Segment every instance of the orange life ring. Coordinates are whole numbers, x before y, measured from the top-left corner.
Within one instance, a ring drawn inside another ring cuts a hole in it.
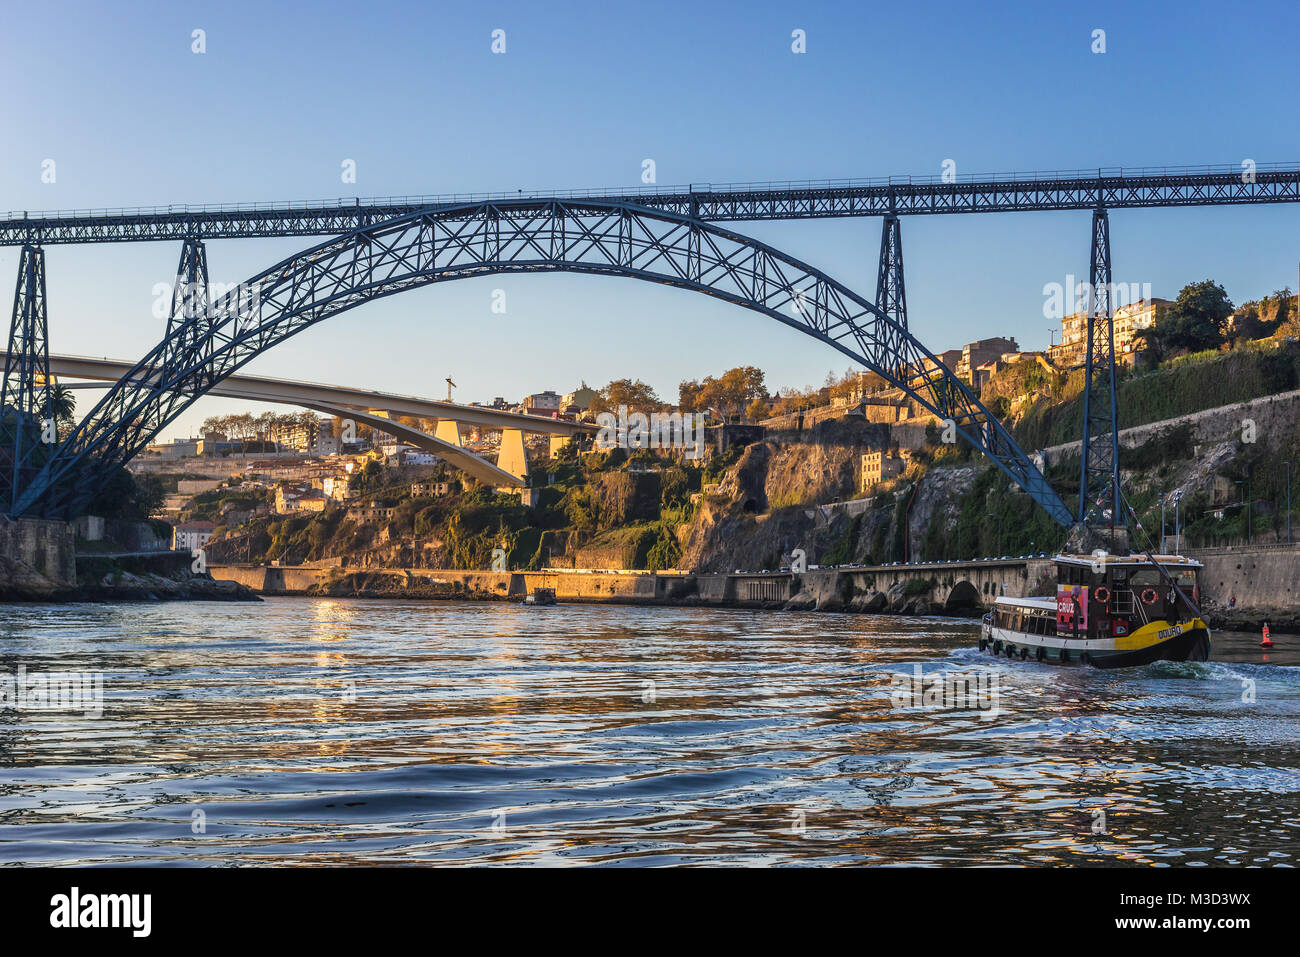
[[[1141,599],[1144,604],[1151,604],[1155,603],[1158,597],[1157,592],[1151,588],[1145,588],[1141,594]]]
[[[1110,591],[1104,586],[1099,586],[1094,591],[1094,596],[1096,600],[1102,603],[1107,603],[1110,597]]]

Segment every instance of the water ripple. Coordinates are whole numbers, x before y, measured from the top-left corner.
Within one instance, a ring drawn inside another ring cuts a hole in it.
[[[970,622],[844,615],[568,606],[531,610],[512,605],[279,599],[256,606],[193,604],[0,608],[0,674],[79,669],[103,674],[103,714],[0,709],[0,863],[147,864],[363,863],[714,864],[1191,864],[1293,866],[1300,837],[1297,731],[1300,727],[1300,670],[1283,652],[1263,660],[1252,636],[1216,636],[1216,661],[1108,672],[1002,661],[976,651]],[[979,676],[997,688],[997,713],[895,699],[915,674],[924,682]]]

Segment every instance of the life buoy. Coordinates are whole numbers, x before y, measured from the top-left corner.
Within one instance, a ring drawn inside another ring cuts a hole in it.
[[[1140,598],[1144,604],[1152,604],[1156,602],[1158,595],[1154,588],[1147,588],[1142,591]]]
[[[1110,597],[1110,591],[1104,586],[1100,586],[1095,589],[1094,594],[1095,599],[1103,604],[1107,603]]]

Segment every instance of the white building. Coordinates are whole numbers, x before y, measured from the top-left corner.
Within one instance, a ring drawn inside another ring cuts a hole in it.
[[[526,413],[535,415],[552,416],[560,410],[561,402],[561,396],[553,391],[547,391],[528,395],[523,399],[522,408]]]
[[[178,524],[173,531],[173,549],[191,551],[202,547],[212,536],[215,526],[211,521],[199,520]]]

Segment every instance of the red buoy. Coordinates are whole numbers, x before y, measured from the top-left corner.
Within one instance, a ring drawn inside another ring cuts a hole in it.
[[[1260,646],[1264,648],[1271,648],[1275,644],[1271,641],[1269,625],[1265,623],[1262,630],[1263,639],[1262,640]]]

